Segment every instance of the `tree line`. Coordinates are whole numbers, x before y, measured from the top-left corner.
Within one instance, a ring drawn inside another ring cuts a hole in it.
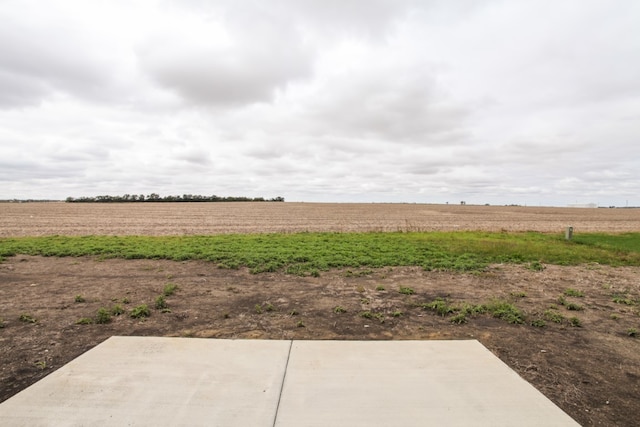
[[[234,196],[228,197],[222,197],[214,195],[209,196],[186,194],[178,195],[161,196],[155,192],[148,195],[141,194],[137,195],[125,194],[121,196],[103,195],[91,197],[81,197],[77,198],[71,197],[67,197],[65,201],[68,203],[118,203],[141,202],[284,202],[285,198],[279,196],[274,198],[268,199],[261,197],[252,198],[248,197],[238,197]]]

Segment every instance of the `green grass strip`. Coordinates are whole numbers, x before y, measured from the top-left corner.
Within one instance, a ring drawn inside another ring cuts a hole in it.
[[[429,233],[319,233],[189,236],[60,236],[5,238],[0,239],[0,258],[19,254],[49,256],[95,256],[105,258],[190,260],[206,260],[225,268],[249,267],[253,272],[280,271],[296,274],[306,274],[333,268],[401,266],[420,266],[430,270],[474,271],[496,262],[516,263],[537,262],[550,264],[569,265],[596,263],[611,265],[640,265],[640,233],[618,235],[584,234],[571,241],[564,240],[563,236],[539,233],[433,232]]]

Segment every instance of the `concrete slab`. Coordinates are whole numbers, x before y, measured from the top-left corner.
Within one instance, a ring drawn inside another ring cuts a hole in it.
[[[474,341],[294,341],[284,384],[276,426],[462,426],[577,426],[578,424],[478,342]]]
[[[210,340],[202,339],[138,337],[112,337],[20,393],[0,404],[0,426],[237,426],[273,426],[291,341]]]
[[[0,426],[107,426],[119,425],[142,426],[366,426],[460,425],[489,426],[578,426],[574,421],[476,341],[293,341],[231,340],[135,337],[113,337],[58,370],[0,405]]]

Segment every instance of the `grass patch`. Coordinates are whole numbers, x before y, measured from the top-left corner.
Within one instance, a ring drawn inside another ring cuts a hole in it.
[[[78,319],[75,323],[79,325],[83,325],[92,324],[94,323],[94,320],[91,318],[87,317],[83,317],[83,318]]]
[[[572,297],[583,297],[586,295],[582,291],[570,288],[569,288],[564,291],[564,295]]]
[[[190,260],[205,260],[224,268],[248,267],[252,273],[272,271],[287,271],[295,274],[308,275],[334,268],[347,268],[345,275],[358,277],[371,274],[374,268],[401,266],[421,266],[427,270],[482,271],[489,263],[514,263],[570,265],[594,263],[609,265],[640,265],[640,233],[629,233],[618,235],[596,234],[581,234],[566,242],[562,234],[466,232],[365,233],[309,233],[195,236],[50,236],[7,238],[0,238],[0,258],[18,255],[63,256],[96,256],[102,258]]]
[[[347,311],[344,307],[340,306],[337,306],[333,308],[334,313],[340,314],[348,312]]]
[[[451,305],[444,299],[440,298],[436,298],[436,299],[430,302],[421,304],[421,307],[426,310],[430,310],[443,317],[448,315],[457,311],[455,306]]]
[[[628,336],[633,337],[633,338],[637,337],[639,333],[637,329],[635,328],[628,328],[626,332]]]
[[[74,299],[74,302],[78,303],[82,303],[86,302],[86,299],[81,295],[76,295]]]
[[[37,323],[37,319],[29,314],[24,313],[19,316],[19,320],[22,322],[29,323]]]
[[[562,314],[557,312],[557,311],[549,309],[544,312],[543,315],[544,318],[549,321],[560,324],[564,322],[565,318]]]
[[[174,283],[167,283],[164,287],[163,291],[163,295],[166,297],[173,295],[178,288],[178,285]]]
[[[399,293],[406,295],[411,295],[415,294],[415,290],[409,287],[400,287],[399,289]]]
[[[142,318],[149,317],[151,313],[150,314],[150,310],[146,304],[142,304],[133,308],[130,313],[130,317],[135,318]]]
[[[497,299],[492,301],[485,305],[486,311],[494,317],[504,320],[511,324],[523,324],[525,320],[525,317],[523,312],[512,304],[506,301]]]
[[[168,306],[164,294],[162,294],[155,298],[155,308],[160,310],[168,308]]]
[[[111,315],[110,311],[103,307],[98,310],[96,314],[95,323],[100,324],[105,324],[110,322],[111,320]]]

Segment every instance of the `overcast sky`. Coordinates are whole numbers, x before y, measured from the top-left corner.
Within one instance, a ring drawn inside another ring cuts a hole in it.
[[[566,206],[572,203],[640,206],[640,0],[308,0],[52,1],[0,0],[0,198],[49,198],[148,193],[265,197],[283,196],[288,201],[476,203]]]

